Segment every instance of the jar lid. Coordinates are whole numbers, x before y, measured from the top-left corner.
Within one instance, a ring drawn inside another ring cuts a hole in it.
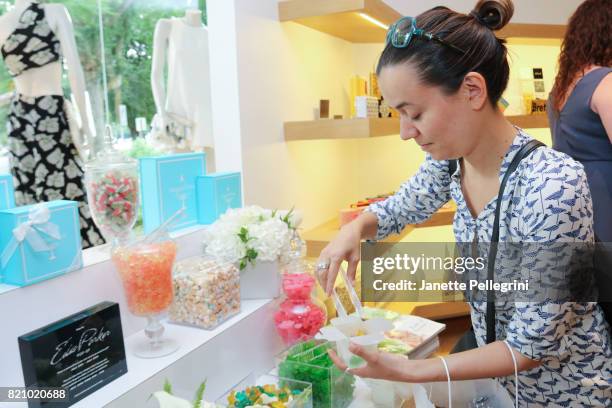
[[[129,157],[116,150],[113,146],[114,132],[110,125],[106,125],[105,130],[105,135],[103,149],[96,155],[95,159],[85,164],[86,170],[99,170],[120,169],[122,168],[131,169],[135,168],[137,164],[136,160]]]

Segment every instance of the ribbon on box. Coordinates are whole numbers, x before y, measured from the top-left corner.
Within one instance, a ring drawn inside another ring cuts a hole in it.
[[[57,241],[61,240],[61,236],[59,227],[49,221],[51,216],[49,209],[43,204],[38,204],[30,209],[27,221],[14,228],[12,232],[13,236],[11,240],[5,248],[0,256],[2,269],[6,266],[16,250],[24,240],[28,243],[35,252],[53,251],[54,247],[47,242],[41,235],[41,233]]]

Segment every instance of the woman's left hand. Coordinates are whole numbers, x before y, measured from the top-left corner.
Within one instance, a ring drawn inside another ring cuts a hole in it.
[[[369,351],[359,345],[351,344],[349,348],[350,352],[362,358],[367,364],[362,367],[348,370],[349,373],[359,377],[381,379],[392,381],[406,382],[409,381],[409,367],[410,361],[406,356],[377,351]],[[327,351],[335,365],[342,371],[347,371],[347,366],[341,358],[336,354],[334,350]]]

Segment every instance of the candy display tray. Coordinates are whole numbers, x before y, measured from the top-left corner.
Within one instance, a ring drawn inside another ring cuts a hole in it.
[[[216,400],[217,406],[232,408],[242,407],[242,405],[238,406],[234,404],[230,404],[229,398],[233,391],[243,391],[250,387],[257,386],[274,385],[277,387],[288,387],[291,391],[300,390],[299,394],[294,395],[293,399],[284,406],[286,408],[313,408],[313,391],[311,383],[297,380],[290,379],[269,374],[258,375],[254,373],[251,373]]]
[[[355,384],[355,377],[338,369],[333,363],[327,353],[329,349],[335,350],[335,344],[320,340],[311,340],[296,345],[277,356],[278,374],[283,377],[311,383],[313,388],[313,408],[345,408],[350,405],[353,399]]]

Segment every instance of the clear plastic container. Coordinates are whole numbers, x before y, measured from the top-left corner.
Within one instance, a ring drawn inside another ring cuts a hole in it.
[[[216,401],[217,405],[230,408],[244,408],[252,406],[274,407],[283,406],[287,408],[313,408],[313,393],[312,386],[309,382],[299,381],[267,374],[263,375],[256,375],[251,373],[232,388]],[[273,403],[276,401],[281,401],[283,405]]]
[[[350,405],[353,399],[355,384],[355,377],[338,369],[334,364],[327,353],[328,349],[336,349],[334,344],[326,341],[312,340],[297,344],[277,357],[279,376],[311,383],[313,391],[313,408],[344,408]]]
[[[202,256],[196,256],[178,262],[174,267],[173,284],[174,300],[169,310],[169,320],[174,323],[184,324],[210,330],[240,312],[240,273],[234,265],[227,263],[222,264],[208,257]]]
[[[116,244],[120,241],[126,241],[138,217],[139,199],[138,165],[136,161],[124,156],[112,148],[112,130],[108,127],[104,150],[98,154],[95,160],[86,164],[85,169],[85,183],[90,211],[93,219],[107,241]]]

